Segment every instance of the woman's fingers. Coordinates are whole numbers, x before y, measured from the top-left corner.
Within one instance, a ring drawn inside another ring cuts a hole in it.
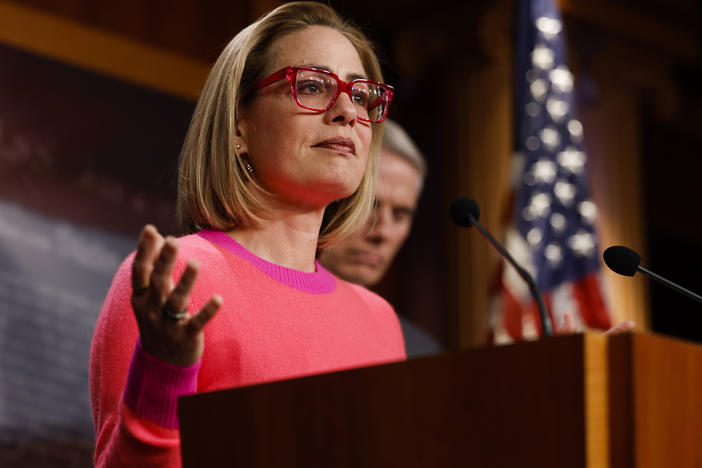
[[[140,297],[148,291],[150,284],[150,277],[152,273],[154,260],[158,255],[164,240],[157,231],[155,227],[151,225],[146,225],[142,231],[139,238],[137,248],[132,267],[132,280],[133,294]]]
[[[563,325],[557,332],[557,334],[577,333],[577,322],[575,316],[572,312],[566,311],[563,315]],[[618,334],[632,331],[635,327],[635,323],[631,320],[625,320],[618,323],[602,333],[605,335]]]
[[[190,260],[187,264],[185,270],[181,276],[176,286],[168,297],[163,306],[161,311],[166,310],[163,313],[167,319],[179,320],[179,315],[185,313],[190,300],[190,294],[195,284],[198,275],[199,265],[195,260]]]
[[[167,237],[163,243],[158,256],[153,264],[153,269],[149,281],[149,301],[154,308],[161,308],[165,303],[173,288],[172,273],[177,255],[178,249],[176,240],[171,237]]]
[[[221,296],[215,294],[200,310],[199,312],[190,318],[187,324],[188,333],[192,334],[196,334],[202,331],[204,327],[220,308],[223,302]]]
[[[625,320],[620,322],[603,333],[606,334],[614,334],[625,333],[633,330],[635,326],[635,322],[631,320]]]

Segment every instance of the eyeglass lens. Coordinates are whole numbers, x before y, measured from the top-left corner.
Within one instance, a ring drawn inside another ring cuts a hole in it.
[[[325,111],[337,93],[338,83],[334,77],[320,72],[305,70],[298,70],[296,78],[296,93],[299,104],[305,107],[321,111]],[[368,82],[356,82],[351,89],[352,101],[357,108],[358,117],[371,121],[381,120],[384,115],[387,104],[384,94],[388,91],[382,87]]]

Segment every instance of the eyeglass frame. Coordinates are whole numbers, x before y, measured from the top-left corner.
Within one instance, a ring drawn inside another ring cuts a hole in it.
[[[390,85],[373,80],[363,79],[356,79],[347,82],[341,79],[334,73],[328,70],[313,67],[293,66],[287,66],[262,79],[252,88],[257,91],[274,83],[281,80],[286,79],[290,84],[292,94],[297,105],[305,109],[321,113],[327,112],[335,105],[341,93],[346,93],[353,102],[353,98],[351,91],[354,85],[358,83],[368,83],[383,88],[386,92],[383,96],[378,98],[383,100],[387,105],[381,118],[377,120],[366,119],[357,114],[357,118],[362,121],[372,123],[381,123],[386,118],[394,92],[394,88]],[[330,76],[336,80],[337,84],[336,94],[330,101],[326,108],[322,109],[309,107],[302,104],[298,98],[296,86],[297,74],[299,70],[318,72]]]

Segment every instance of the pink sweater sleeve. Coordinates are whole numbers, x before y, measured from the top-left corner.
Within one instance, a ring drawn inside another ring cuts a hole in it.
[[[174,429],[178,429],[177,410],[177,398],[181,395],[196,393],[197,388],[197,378],[200,367],[200,362],[188,367],[179,367],[161,361],[147,353],[142,347],[138,340],[130,366],[124,396],[124,403],[137,414],[162,426]]]
[[[182,368],[165,363],[151,356],[142,349],[138,339],[138,330],[130,302],[130,274],[132,258],[131,255],[121,266],[109,291],[96,326],[91,348],[90,365],[90,379],[91,401],[96,432],[95,467],[145,466],[181,467],[179,433],[177,427],[177,396],[196,391],[199,363],[187,368]]]

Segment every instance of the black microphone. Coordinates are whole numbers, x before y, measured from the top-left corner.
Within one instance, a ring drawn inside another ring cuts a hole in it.
[[[479,207],[475,201],[466,197],[459,197],[452,202],[450,208],[450,214],[453,221],[459,226],[469,228],[474,226],[493,247],[511,264],[528,285],[531,293],[537,302],[541,321],[543,336],[552,336],[553,334],[551,323],[547,313],[543,298],[532,276],[522,267],[516,262],[510,254],[478,221],[480,214]]]
[[[631,249],[624,246],[611,246],[604,251],[603,258],[607,266],[616,273],[626,276],[633,276],[638,271],[671,288],[679,292],[692,299],[702,302],[702,297],[640,266],[641,256]]]

